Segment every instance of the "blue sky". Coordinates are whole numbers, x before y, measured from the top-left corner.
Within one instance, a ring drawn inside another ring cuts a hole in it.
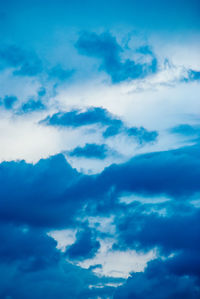
[[[82,0],[68,1],[0,0],[0,202],[0,298],[5,299],[103,298],[167,299],[200,298],[200,261],[199,257],[200,213],[200,156],[199,152],[200,138],[199,96],[200,92],[200,4],[198,0],[182,1],[115,0],[103,1]]]

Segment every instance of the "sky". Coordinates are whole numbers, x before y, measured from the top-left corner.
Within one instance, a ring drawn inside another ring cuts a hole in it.
[[[100,0],[42,0],[0,0],[0,245],[0,298],[5,299],[71,299],[189,299],[200,299],[200,150],[200,2],[196,0],[151,0]]]

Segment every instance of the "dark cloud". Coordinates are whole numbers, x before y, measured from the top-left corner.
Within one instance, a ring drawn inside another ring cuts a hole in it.
[[[13,75],[18,76],[27,76],[31,77],[36,76],[44,72],[46,73],[49,79],[64,81],[70,78],[74,74],[75,70],[68,70],[63,68],[62,65],[56,65],[51,68],[47,68],[47,67],[34,51],[25,50],[16,45],[9,45],[11,46],[0,47],[0,69],[10,68],[14,68]]]
[[[41,98],[45,96],[46,94],[46,89],[43,87],[41,87],[38,91],[38,97]]]
[[[47,236],[46,232],[41,230],[35,229],[25,226],[16,226],[9,224],[0,224],[0,238],[1,242],[0,255],[0,259],[1,263],[9,263],[7,264],[15,263],[21,271],[25,272],[36,271],[40,270],[53,265],[57,263],[59,259],[60,254],[56,247],[56,242],[52,238]]]
[[[103,159],[106,158],[108,150],[107,146],[104,144],[100,145],[94,144],[87,144],[83,147],[77,147],[72,151],[70,152],[70,156],[82,157],[89,158]]]
[[[44,120],[42,122],[52,126],[62,126],[77,127],[95,124],[108,125],[115,125],[122,124],[121,120],[117,119],[110,114],[106,109],[98,107],[92,107],[85,110],[87,111],[74,110],[67,112],[59,112],[48,117]]]
[[[5,96],[3,100],[3,104],[6,109],[12,109],[14,105],[18,100],[16,96]]]
[[[40,110],[46,109],[45,108],[45,107],[43,103],[41,102],[43,101],[31,99],[29,100],[25,103],[23,104],[21,108],[24,113]]]
[[[34,299],[36,298],[41,299],[45,297],[49,299],[54,299],[58,297],[62,299],[68,298],[72,299],[77,298],[81,298],[85,299],[89,298],[96,299],[99,293],[99,289],[91,289],[89,285],[102,285],[113,281],[113,279],[101,278],[96,277],[90,270],[82,269],[67,262],[62,258],[56,263],[51,263],[49,267],[37,269],[37,270],[28,272],[18,268],[13,263],[5,264],[0,263],[0,273],[1,277],[0,284],[0,297],[5,299],[9,298],[20,299],[28,299],[26,298]],[[114,291],[114,287],[104,287],[100,292],[103,298],[111,298]],[[46,247],[48,257],[49,255],[48,251],[50,248]],[[37,242],[34,246],[35,247],[40,246]],[[40,258],[39,253],[37,258]]]
[[[82,231],[77,234],[77,238],[76,242],[67,249],[66,253],[69,258],[73,260],[76,259],[80,260],[81,259],[85,259],[94,257],[94,256],[99,248],[100,248],[100,244],[99,241],[96,240],[96,236],[92,233],[91,229],[87,228],[85,228],[84,231]]]
[[[196,299],[200,297],[200,288],[198,283],[197,278],[191,276],[177,275],[171,271],[168,265],[168,260],[167,262],[160,260],[156,260],[149,263],[147,269],[143,272],[139,273],[135,273],[129,278],[124,286],[118,288],[114,295],[116,299],[122,298],[126,299],[130,298],[141,299],[145,298],[154,299],[186,299],[190,298],[192,299]]]
[[[144,143],[157,141],[156,140],[158,136],[158,133],[155,131],[149,131],[142,127],[138,128],[136,127],[132,127],[130,128],[126,128],[126,131],[129,136],[133,136],[139,141],[137,142],[141,144]]]
[[[44,110],[46,108],[44,102],[43,104],[43,99],[46,94],[46,89],[43,87],[42,87],[38,90],[37,95],[37,97],[30,98],[27,102],[23,103],[18,112],[19,113],[27,113],[40,110]]]
[[[200,127],[196,125],[194,126],[186,124],[182,124],[180,125],[179,125],[170,129],[170,133],[176,134],[183,135],[190,137],[199,137],[200,135]]]
[[[98,35],[95,33],[83,32],[76,43],[76,47],[80,53],[86,55],[99,58],[101,62],[100,68],[109,74],[111,78],[113,83],[117,83],[125,80],[132,79],[143,78],[157,71],[157,60],[152,52],[151,52],[149,47],[144,48],[143,51],[141,48],[142,53],[145,54],[151,55],[151,63],[138,63],[130,59],[122,60],[120,54],[124,51],[121,47],[117,42],[115,37],[108,33],[103,33]]]
[[[79,198],[80,194],[86,198],[103,198],[109,194],[110,200],[108,202],[113,209],[113,204],[112,200],[121,194],[127,192],[149,196],[164,195],[179,199],[183,199],[193,195],[200,191],[199,181],[200,173],[200,158],[198,146],[194,146],[170,151],[153,153],[141,155],[135,157],[126,163],[118,165],[112,165],[104,170],[102,173],[97,176],[84,176],[80,182],[75,186],[66,191],[69,197]],[[108,205],[106,209],[108,210]]]
[[[1,64],[3,67],[7,67],[16,68],[13,72],[14,75],[23,76],[35,76],[42,72],[42,62],[34,52],[31,52],[25,51],[18,47],[14,45],[6,47],[0,49],[0,56]]]
[[[108,126],[104,132],[103,133],[103,137],[106,138],[115,136],[121,132],[122,130],[122,124],[120,123],[117,125],[112,125]]]
[[[188,69],[187,72],[187,76],[184,77],[183,80],[185,82],[197,81],[200,80],[200,71],[192,70],[193,69]]]
[[[74,110],[67,112],[59,112],[52,115],[41,121],[41,123],[52,126],[68,127],[72,127],[74,128],[88,125],[92,125],[96,124],[107,127],[103,133],[103,137],[107,138],[115,136],[121,133],[129,136],[133,136],[140,145],[147,142],[155,142],[159,134],[155,131],[149,131],[142,127],[139,128],[135,127],[127,127],[123,122],[123,121],[118,118],[110,113],[106,109],[98,107],[90,107],[86,111]]]
[[[62,155],[55,156],[48,159],[39,161],[35,166],[24,162],[3,162],[0,166],[0,177],[2,185],[0,195],[0,216],[2,221],[13,221],[20,223],[37,226],[62,227],[70,223],[77,212],[87,203],[91,202],[96,205],[105,206],[104,212],[108,213],[113,209],[118,197],[125,192],[130,192],[146,196],[167,195],[181,200],[195,194],[200,191],[199,183],[200,171],[200,157],[198,147],[191,147],[183,149],[175,150],[164,152],[141,155],[134,158],[126,163],[119,165],[113,165],[105,169],[101,174],[89,176],[80,174],[70,166]]]
[[[65,192],[70,185],[75,183],[81,176],[68,164],[62,155],[59,155],[46,160],[41,160],[35,165],[27,164],[23,161],[17,162],[3,162],[0,166],[0,178],[2,185],[0,193],[0,217],[2,221],[7,221],[41,227],[47,227],[64,226],[71,221],[75,211],[80,208],[80,201],[78,200],[73,201],[65,196]]]
[[[126,191],[147,194],[167,194],[173,196],[187,196],[195,193],[199,191],[199,180],[200,174],[199,170],[200,162],[200,158],[198,146],[188,147],[176,150],[141,155],[136,157],[124,164],[118,165],[114,165],[108,168],[99,176],[98,183],[102,190],[108,189],[113,184],[118,192]],[[126,176],[121,176],[122,173],[126,173]]]
[[[143,144],[149,142],[154,142],[156,141],[158,136],[158,132],[154,131],[149,131],[142,127],[128,127],[124,124],[123,123],[119,123],[117,124],[108,126],[104,132],[103,133],[103,137],[106,138],[115,136],[121,133],[127,135],[131,137],[134,137],[139,144]]]
[[[160,298],[164,299],[173,298],[199,298],[200,294],[200,273],[199,244],[198,240],[200,232],[200,215],[199,210],[183,202],[179,204],[173,201],[161,204],[160,210],[166,209],[164,215],[159,214],[155,209],[160,205],[155,202],[145,208],[144,205],[137,203],[129,205],[126,210],[126,214],[122,213],[120,217],[116,218],[115,222],[117,226],[118,243],[114,245],[113,249],[124,250],[128,248],[139,250],[139,252],[145,252],[151,249],[156,248],[159,253],[163,258],[149,262],[147,267],[143,273],[133,273],[126,283],[116,291],[114,298]]]
[[[199,298],[199,272],[200,266],[199,253],[200,215],[198,209],[189,204],[188,199],[200,191],[199,183],[200,171],[200,158],[198,145],[175,150],[138,156],[123,164],[110,166],[99,175],[81,175],[69,165],[62,155],[58,155],[45,160],[41,160],[35,165],[28,164],[22,161],[18,162],[4,162],[0,164],[0,179],[1,183],[0,196],[0,237],[2,244],[0,251],[0,270],[5,271],[5,265],[10,274],[5,274],[8,279],[0,281],[1,297],[26,298],[30,289],[35,289],[28,298],[40,298],[45,293],[49,299],[59,295],[61,299],[68,294],[68,298],[94,298],[98,296],[97,290],[89,289],[89,284],[95,284],[101,281],[91,273],[92,269],[84,270],[64,262],[66,258],[75,261],[93,257],[99,248],[98,236],[107,237],[108,233],[100,234],[95,228],[91,229],[80,220],[86,217],[100,215],[104,216],[115,215],[116,239],[113,249],[123,250],[134,249],[144,252],[156,247],[165,260],[150,262],[144,273],[135,273],[115,294],[115,298],[172,298]],[[166,209],[166,215],[162,215],[152,210],[159,205],[146,206],[137,202],[127,205],[120,203],[118,199],[126,192],[144,196],[153,197],[165,194],[171,197],[171,201],[162,204],[161,209]],[[55,248],[56,242],[45,234],[50,229],[56,229],[74,226],[78,231],[75,243],[68,247],[63,254]],[[102,288],[102,297],[108,295],[112,298],[113,288]],[[17,281],[12,277],[17,270]],[[76,289],[70,285],[76,285]],[[8,283],[11,288],[7,288]]]
[[[73,75],[75,71],[73,70],[64,69],[61,65],[57,65],[55,66],[48,71],[49,78],[52,79],[57,79],[61,81],[64,81],[68,79]]]
[[[200,232],[200,213],[192,210],[188,209],[188,213],[179,213],[174,210],[172,214],[168,216],[162,216],[157,213],[144,214],[142,213],[130,213],[127,217],[122,219],[117,222],[121,242],[119,242],[121,245],[124,244],[124,247],[135,248],[142,250],[148,250],[156,247],[161,249],[162,254],[166,255],[171,253],[184,251],[185,252],[190,252],[194,254],[194,247],[196,252],[198,252],[200,248],[200,245],[198,244],[198,240]]]

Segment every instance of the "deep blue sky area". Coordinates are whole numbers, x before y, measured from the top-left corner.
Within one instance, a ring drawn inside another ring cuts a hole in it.
[[[73,0],[0,0],[0,252],[0,299],[195,299],[200,298],[200,125],[200,2],[196,0],[137,0]]]

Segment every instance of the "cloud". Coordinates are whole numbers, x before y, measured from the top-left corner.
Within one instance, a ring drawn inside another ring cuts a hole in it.
[[[29,100],[25,103],[23,104],[21,108],[24,113],[40,110],[46,109],[45,108],[45,107],[43,103],[41,102],[43,101],[31,99]]]
[[[141,299],[145,298],[154,299],[169,299],[167,298],[173,299],[190,298],[195,299],[199,298],[200,294],[200,290],[198,284],[197,279],[191,276],[177,275],[171,272],[167,264],[168,263],[161,260],[157,260],[150,262],[147,268],[144,273],[135,273],[128,279],[126,284],[115,291],[114,299],[125,298],[130,298]]]
[[[17,265],[20,271],[25,272],[39,271],[48,267],[56,264],[59,260],[60,256],[60,252],[56,248],[56,242],[51,238],[47,236],[45,231],[39,230],[24,226],[16,226],[11,224],[1,223],[0,226],[0,238],[2,245],[0,251],[0,259],[1,263],[6,263],[10,264],[13,263]]]
[[[89,284],[98,283],[98,279],[91,273],[94,269],[86,270],[85,274],[81,271],[80,267],[74,268],[63,261],[64,256],[71,262],[84,261],[95,258],[100,247],[98,238],[113,237],[115,245],[109,250],[110,259],[114,253],[122,254],[129,249],[144,253],[157,247],[161,255],[165,257],[164,266],[152,268],[150,263],[144,273],[134,274],[123,287],[116,291],[115,298],[126,298],[127,294],[132,294],[142,299],[148,293],[155,299],[154,289],[158,298],[165,288],[169,288],[166,293],[170,296],[193,295],[194,287],[199,293],[196,278],[199,274],[198,242],[199,230],[199,211],[195,208],[188,204],[188,199],[199,191],[199,149],[195,146],[172,151],[141,155],[123,164],[110,166],[99,175],[81,175],[69,165],[62,155],[58,155],[45,160],[40,160],[37,164],[33,165],[22,162],[4,162],[0,164],[0,178],[2,185],[0,192],[0,214],[2,231],[0,237],[4,241],[0,251],[0,260],[9,267],[15,267],[20,273],[21,281],[10,294],[5,289],[5,282],[2,289],[7,295],[14,296],[17,289],[20,295],[22,290],[21,285],[22,281],[26,283],[25,295],[30,287],[34,287],[35,291],[34,295],[39,298],[44,290],[52,290],[52,296],[56,294],[64,297],[64,291],[84,298],[83,294],[90,294]],[[158,203],[167,210],[167,215],[162,216],[149,208],[151,204],[145,205],[136,202],[126,205],[118,200],[123,192],[129,192],[151,196],[158,194],[168,194],[172,197],[173,201]],[[75,243],[66,248],[64,255],[57,251],[55,242],[44,234],[49,230],[62,229],[68,227],[74,227],[78,230]],[[99,231],[97,226],[92,227],[84,221],[91,215],[114,216],[114,221],[116,232]],[[67,280],[65,271],[72,271],[72,283],[80,271],[81,281],[79,289],[70,289],[70,285],[65,286],[59,294],[63,282]],[[43,279],[50,276],[55,283],[47,284]],[[23,272],[31,272],[29,282],[27,282]],[[104,291],[113,294],[113,288],[108,290],[105,286]],[[137,292],[133,286],[138,283]],[[10,285],[14,286],[15,282],[11,280]],[[160,293],[156,287],[160,285]],[[109,266],[112,271],[112,262]],[[38,283],[40,278],[40,288]],[[11,236],[10,240],[7,235]]]
[[[98,58],[101,60],[100,68],[109,74],[113,83],[116,83],[130,79],[134,79],[143,78],[157,71],[157,60],[153,53],[150,50],[148,46],[146,48],[140,49],[141,53],[151,55],[151,63],[139,63],[133,60],[128,59],[122,60],[120,55],[123,51],[122,47],[118,44],[115,37],[108,33],[104,33],[97,35],[96,33],[84,32],[80,36],[75,46],[81,54]]]
[[[187,74],[183,79],[183,81],[186,82],[196,81],[200,80],[200,71],[192,70],[193,69],[189,69],[187,70]]]
[[[115,293],[114,298],[164,298],[199,298],[200,294],[200,287],[199,280],[200,270],[199,247],[198,238],[200,230],[199,223],[200,215],[199,210],[182,201],[178,203],[176,197],[175,200],[162,203],[156,203],[148,204],[146,209],[143,203],[135,202],[128,205],[126,216],[122,214],[116,218],[117,234],[119,237],[118,243],[114,245],[114,249],[130,248],[145,252],[153,248],[157,248],[161,257],[149,262],[144,272],[136,273],[132,273],[132,275],[123,286],[118,288]],[[165,208],[165,213],[159,214],[159,206],[161,211]]]
[[[183,212],[185,208],[182,204],[182,210],[178,213],[171,203],[171,215],[160,215],[157,213],[144,214],[140,213],[130,212],[130,214],[117,222],[120,239],[119,237],[119,247],[121,247],[144,250],[149,250],[156,247],[160,249],[161,254],[168,255],[175,253],[180,254],[180,252],[185,253],[189,252],[195,254],[197,253],[200,247],[197,243],[199,232],[200,231],[199,224],[200,214],[198,210],[192,208],[188,208],[188,213]],[[168,204],[162,205],[169,210]],[[148,230],[150,226],[152,230]]]
[[[5,96],[2,102],[5,108],[9,110],[10,109],[12,109],[14,105],[18,100],[16,96]]]
[[[104,287],[99,293],[99,290],[90,288],[91,285],[105,285],[113,282],[113,279],[99,278],[94,275],[90,270],[82,269],[65,261],[60,255],[55,248],[52,248],[50,244],[54,244],[54,240],[49,240],[49,243],[41,238],[37,237],[31,240],[32,235],[31,234],[27,237],[19,235],[19,236],[12,234],[14,237],[14,241],[13,245],[16,252],[22,255],[24,254],[24,261],[19,265],[19,261],[6,263],[6,261],[0,262],[0,272],[1,276],[0,287],[0,298],[9,298],[24,299],[28,298],[32,299],[36,298],[41,299],[45,296],[49,299],[53,299],[57,296],[62,299],[66,298],[66,295],[69,298],[96,298],[98,294],[101,293],[103,297],[112,297],[114,287]],[[16,242],[17,237],[19,240],[22,236],[23,239],[27,238],[26,242]],[[55,252],[60,258],[56,260]],[[30,262],[32,267],[28,267]],[[8,246],[8,254],[10,249]],[[23,253],[19,253],[21,249]],[[30,246],[28,243],[30,240]],[[35,244],[34,241],[38,241]]]
[[[23,161],[17,162],[2,162],[0,170],[0,176],[2,181],[1,196],[0,204],[1,208],[0,216],[2,221],[9,221],[21,224],[25,224],[40,227],[48,227],[63,226],[63,227],[72,221],[74,212],[81,207],[78,201],[73,202],[73,201],[65,196],[65,192],[69,185],[75,182],[80,176],[66,161],[62,154],[45,160],[41,160],[35,165],[27,164]],[[12,189],[9,188],[12,184]]]
[[[0,214],[2,221],[8,221],[35,226],[48,227],[64,227],[74,221],[76,215],[81,211],[83,206],[90,203],[91,208],[102,213],[108,214],[119,207],[117,200],[123,193],[128,192],[150,196],[162,195],[164,194],[179,199],[194,195],[200,191],[199,184],[199,168],[200,160],[198,147],[190,147],[188,148],[165,152],[147,154],[138,156],[123,164],[117,165],[113,165],[107,168],[99,175],[82,175],[70,166],[62,155],[58,155],[45,160],[40,160],[37,164],[33,165],[22,162],[5,162],[1,163],[0,174],[2,185],[0,196]]]
[[[9,67],[14,68],[13,74],[17,76],[31,76],[29,77],[35,76],[42,72],[42,63],[41,61],[34,52],[31,52],[25,51],[18,47],[14,45],[10,45],[12,46],[5,47],[0,49],[0,59],[3,66],[4,67]]]
[[[25,76],[32,77],[40,75],[43,72],[45,72],[50,80],[52,79],[55,80],[64,81],[70,78],[74,74],[74,70],[69,70],[65,69],[59,64],[49,68],[46,65],[34,51],[25,50],[16,45],[12,45],[8,46],[0,47],[0,69],[13,68],[13,76]]]
[[[79,183],[66,191],[69,197],[79,198],[80,194],[86,198],[107,198],[106,202],[101,202],[101,210],[109,212],[113,207],[113,202],[116,197],[126,192],[139,194],[149,196],[163,195],[179,199],[183,198],[183,199],[194,195],[200,191],[199,182],[200,170],[200,159],[198,145],[174,150],[151,153],[136,156],[124,164],[114,165],[109,166],[101,173],[97,176],[83,177]]]
[[[194,126],[187,124],[183,124],[179,125],[175,127],[173,127],[170,131],[171,133],[176,134],[188,136],[199,136],[200,134],[200,127],[198,125]]]
[[[117,166],[115,165],[109,167],[100,175],[99,180],[100,187],[98,189],[102,187],[105,190],[110,185],[115,186],[118,192],[125,191],[155,194],[167,194],[173,196],[186,196],[199,191],[198,179],[200,174],[198,168],[199,168],[200,158],[197,145],[193,147],[188,147],[176,150],[167,151],[155,153],[146,154],[135,157],[126,163]],[[120,173],[126,173],[126,177],[121,177]]]
[[[30,98],[29,100],[21,105],[20,109],[23,113],[27,113],[40,110],[44,110],[46,108],[43,102],[42,101],[46,94],[46,89],[43,87],[41,87],[37,92],[37,97]]]
[[[48,71],[48,75],[50,79],[57,79],[61,81],[64,81],[68,79],[73,75],[75,71],[73,70],[64,69],[61,65],[57,65],[55,66],[49,70]]]
[[[127,128],[126,130],[128,135],[136,137],[136,138],[140,144],[148,142],[151,142],[156,141],[157,137],[158,137],[158,133],[155,131],[149,131],[142,127],[138,128],[134,127],[130,128]]]
[[[99,107],[91,107],[84,111],[78,110],[74,110],[67,112],[60,112],[56,113],[51,116],[49,116],[45,119],[40,122],[50,126],[71,127],[76,128],[78,127],[97,124],[103,126],[107,126],[103,133],[103,137],[107,138],[115,136],[121,133],[131,137],[134,137],[139,144],[142,144],[148,142],[155,142],[159,134],[155,131],[149,131],[142,127],[139,128],[135,127],[129,127],[119,118],[112,114],[107,110],[103,108]]]
[[[102,159],[106,158],[108,150],[108,149],[105,144],[100,145],[94,144],[87,144],[83,147],[77,147],[72,151],[70,152],[70,156],[80,157],[91,158]]]
[[[69,258],[73,260],[76,259],[80,260],[88,258],[92,258],[100,247],[100,245],[99,241],[97,241],[90,228],[85,228],[83,232],[80,232],[78,233],[76,242],[67,249],[66,253]]]
[[[59,112],[48,117],[44,120],[42,121],[45,123],[52,126],[62,126],[77,127],[95,124],[110,125],[110,124],[117,125],[118,123],[121,124],[120,120],[113,117],[106,109],[98,107],[91,107],[84,111],[78,110],[74,110],[67,112]]]
[[[0,138],[1,142],[0,165],[0,298],[5,299],[47,299],[102,298],[195,299],[200,298],[200,246],[199,242],[200,228],[200,191],[199,112],[200,67],[198,34],[199,30],[198,0],[169,2],[127,1],[94,1],[88,0],[49,2],[20,0],[16,1],[4,1],[0,14],[1,31],[0,62],[1,99],[0,104]],[[93,33],[109,29],[111,33]],[[80,31],[86,29],[94,32]]]
[[[45,96],[46,94],[46,89],[43,87],[41,87],[38,91],[38,97],[41,98]]]

